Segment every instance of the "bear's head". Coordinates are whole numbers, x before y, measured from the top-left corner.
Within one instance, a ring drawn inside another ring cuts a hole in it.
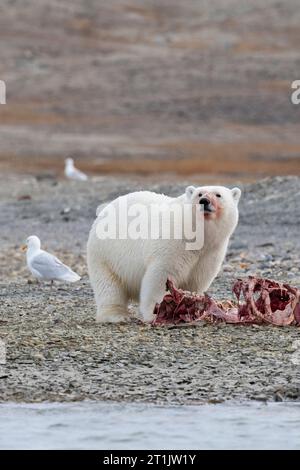
[[[203,212],[204,217],[205,231],[216,230],[216,228],[221,231],[223,236],[228,234],[230,236],[237,224],[238,220],[238,204],[241,194],[241,190],[236,187],[232,189],[221,186],[200,186],[202,187],[187,186],[185,193],[187,201],[195,205],[199,205],[199,211]]]

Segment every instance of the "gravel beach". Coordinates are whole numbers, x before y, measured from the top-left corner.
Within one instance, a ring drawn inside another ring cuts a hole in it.
[[[121,325],[97,325],[94,319],[95,311],[92,292],[88,281],[85,257],[85,246],[89,230],[99,204],[136,189],[150,189],[172,195],[180,194],[187,184],[197,184],[197,181],[152,180],[148,178],[101,177],[92,179],[88,184],[58,180],[54,178],[42,179],[9,175],[0,177],[0,339],[5,343],[7,350],[7,363],[0,366],[0,401],[28,402],[93,400],[136,401],[159,403],[190,404],[228,400],[300,400],[300,340],[298,328],[254,327],[202,324],[196,327],[177,328],[154,328],[134,322]],[[231,298],[231,283],[237,277],[253,274],[284,281],[300,287],[300,244],[299,229],[300,207],[300,177],[277,177],[242,186],[243,194],[240,206],[240,223],[235,233],[223,268],[209,291],[218,299]],[[25,255],[19,249],[25,238],[33,234],[39,235],[43,243],[43,248],[53,252],[82,276],[82,281],[73,285],[56,283],[52,290],[49,285],[36,285],[26,268]]]

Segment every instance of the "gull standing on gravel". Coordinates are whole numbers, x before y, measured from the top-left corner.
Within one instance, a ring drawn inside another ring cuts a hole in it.
[[[40,239],[36,236],[31,236],[26,240],[26,244],[23,248],[24,252],[26,250],[27,265],[33,276],[40,280],[51,281],[51,284],[55,280],[70,282],[75,282],[80,280],[80,276],[73,271],[67,266],[63,264],[60,260],[51,254],[41,249],[41,244]]]
[[[74,160],[71,158],[67,158],[65,161],[65,176],[69,179],[80,181],[84,181],[88,180],[88,176],[84,173],[77,169],[74,165]]]

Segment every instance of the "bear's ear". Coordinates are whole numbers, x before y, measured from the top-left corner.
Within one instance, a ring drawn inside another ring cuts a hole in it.
[[[196,189],[194,186],[188,186],[185,191],[185,193],[188,199],[190,200],[192,198],[193,194]]]
[[[231,190],[233,199],[237,202],[239,201],[241,194],[241,190],[237,187],[236,187]]]

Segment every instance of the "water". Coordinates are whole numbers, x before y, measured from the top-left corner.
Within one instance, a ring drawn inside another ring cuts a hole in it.
[[[123,404],[89,403],[63,404],[0,404],[0,449],[173,449],[300,449],[300,404],[287,404],[281,403],[265,404],[252,402],[248,404],[227,404],[192,406],[162,406]]]

